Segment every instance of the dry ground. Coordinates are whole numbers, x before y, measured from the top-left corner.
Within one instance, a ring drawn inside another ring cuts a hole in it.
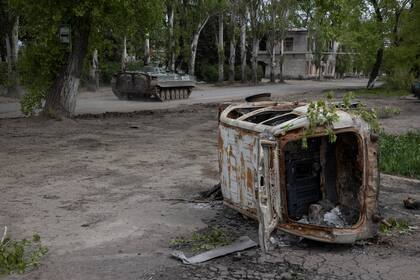
[[[278,236],[288,246],[277,249],[263,262],[257,249],[250,250],[240,256],[229,256],[194,267],[185,266],[170,258],[169,240],[178,236],[186,236],[209,225],[218,226],[235,236],[246,234],[256,239],[257,224],[216,203],[191,203],[198,192],[209,188],[218,182],[217,152],[216,148],[217,106],[197,104],[173,109],[124,114],[109,114],[98,117],[87,116],[72,120],[59,121],[36,119],[0,120],[0,226],[8,225],[12,235],[17,238],[29,237],[38,232],[50,250],[39,269],[23,275],[10,276],[6,279],[192,279],[242,279],[278,279],[291,277],[301,279],[418,279],[420,258],[420,230],[383,237],[377,240],[352,246],[339,246],[299,240],[287,235]],[[420,183],[383,176],[380,200],[383,215],[408,219],[413,226],[420,225],[420,211],[403,209],[401,200],[408,195],[420,199]],[[383,120],[387,131],[397,132],[420,127],[419,114],[420,105],[416,100],[391,98],[369,101],[371,105],[394,104],[402,109],[400,116]],[[308,98],[304,95],[290,98]]]

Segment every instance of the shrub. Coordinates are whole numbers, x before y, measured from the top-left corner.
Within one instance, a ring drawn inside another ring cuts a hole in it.
[[[140,61],[131,62],[127,63],[127,70],[130,71],[138,71],[142,69],[144,65],[143,61],[139,60]]]
[[[406,90],[410,90],[412,82],[413,82],[414,78],[413,74],[407,69],[402,67],[399,67],[391,70],[393,71],[385,77],[385,85],[388,89],[393,90],[397,90],[401,89]]]
[[[0,62],[0,86],[4,86],[7,85],[8,81],[7,64],[6,62]]]
[[[201,79],[207,82],[217,82],[218,80],[218,67],[219,66],[206,63],[202,63],[204,64],[197,64],[198,67],[197,68],[196,75],[198,79]]]
[[[100,66],[100,78],[102,83],[106,84],[110,84],[113,74],[121,70],[121,66],[120,62],[113,62],[107,61],[109,62],[103,62]]]

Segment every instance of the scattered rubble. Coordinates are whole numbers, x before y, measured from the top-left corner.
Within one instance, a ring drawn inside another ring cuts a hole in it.
[[[420,209],[420,202],[415,200],[414,198],[408,197],[407,199],[403,200],[403,201],[405,208],[410,209]]]

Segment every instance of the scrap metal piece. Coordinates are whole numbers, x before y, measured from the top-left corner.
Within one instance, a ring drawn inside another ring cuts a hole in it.
[[[195,264],[205,262],[212,259],[230,254],[236,252],[242,251],[257,246],[258,244],[252,240],[247,236],[243,236],[233,243],[229,245],[219,247],[199,254],[189,258],[188,259],[182,251],[176,251],[172,252],[172,256],[176,258],[181,260],[185,264]]]

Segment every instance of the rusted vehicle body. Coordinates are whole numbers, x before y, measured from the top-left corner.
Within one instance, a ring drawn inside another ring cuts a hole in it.
[[[352,243],[357,240],[373,237],[377,232],[379,178],[377,148],[378,137],[370,132],[368,124],[359,118],[344,111],[336,110],[340,119],[333,124],[333,130],[337,138],[333,144],[329,142],[325,129],[320,126],[307,140],[307,149],[302,146],[303,129],[308,126],[307,105],[302,103],[278,103],[268,100],[255,102],[234,103],[220,110],[218,143],[221,184],[225,204],[238,211],[259,221],[260,244],[264,249],[269,247],[268,241],[273,230],[277,228],[283,231],[310,239],[332,243]]]
[[[137,98],[155,98],[161,101],[180,99],[188,99],[195,85],[195,80],[188,75],[179,75],[175,73],[169,73],[158,67],[146,66],[140,71],[125,71],[116,73],[113,77],[111,83],[113,92],[116,97],[123,100]]]

